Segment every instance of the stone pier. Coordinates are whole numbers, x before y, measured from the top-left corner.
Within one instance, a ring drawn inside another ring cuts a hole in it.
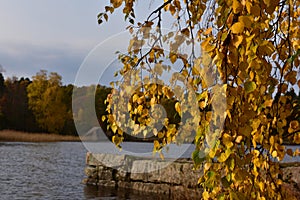
[[[154,193],[170,199],[201,199],[201,194],[202,190],[198,183],[198,179],[201,175],[201,170],[197,171],[193,170],[193,163],[190,159],[166,160],[147,158],[142,158],[125,155],[99,154],[87,153],[85,173],[87,177],[84,181],[85,184],[90,185],[97,185],[100,187],[112,187],[120,189],[128,189],[138,191],[145,193]],[[300,195],[300,170],[299,163],[290,165],[286,164],[282,166],[284,174],[284,186],[288,192],[288,196],[292,195],[292,196],[296,195],[296,200]]]
[[[89,184],[103,186],[107,187],[126,188],[143,192],[159,194],[166,197],[170,197],[172,199],[199,199],[201,196],[201,188],[197,185],[199,176],[200,178],[201,171],[193,171],[193,162],[189,159],[180,159],[175,161],[146,158],[141,158],[125,155],[97,154],[87,153],[86,161],[87,165],[85,169],[85,172],[88,178],[84,180],[84,183]]]

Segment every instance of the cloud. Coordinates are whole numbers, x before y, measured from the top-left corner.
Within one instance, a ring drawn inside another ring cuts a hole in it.
[[[125,29],[126,25],[122,22],[123,14],[116,11],[115,15],[110,18],[110,23],[103,24],[100,28],[97,23],[97,15],[105,4],[96,0],[92,0],[88,2],[84,1],[55,0],[53,1],[47,0],[42,2],[34,0],[23,1],[13,0],[9,1],[4,1],[1,5],[3,12],[0,12],[0,22],[1,26],[0,37],[0,62],[6,70],[5,77],[14,76],[21,77],[25,76],[30,77],[41,69],[45,69],[49,71],[55,71],[62,75],[64,83],[73,83],[78,69],[86,56],[99,42],[104,40],[108,37]]]
[[[118,49],[126,53],[129,36],[127,32],[124,32],[110,37],[99,44],[83,43],[79,42],[75,43],[61,43],[57,42],[52,44],[43,44],[31,42],[23,42],[17,41],[13,42],[9,41],[0,41],[0,62],[5,68],[7,73],[3,74],[7,77],[15,76],[20,77],[31,77],[42,69],[52,72],[57,72],[62,76],[64,84],[72,84],[76,82],[76,76],[82,77],[78,83],[79,85],[102,84],[108,85],[114,78],[114,73],[119,66],[116,60],[117,56],[115,53]],[[83,67],[84,71],[80,71]]]
[[[0,43],[0,63],[5,67],[6,71],[5,76],[18,76],[16,77],[24,76],[32,76],[41,69],[45,69],[49,71],[53,71],[57,72],[62,75],[65,83],[71,83],[74,79],[76,72],[88,51],[89,47],[83,48],[70,45],[64,45],[64,44],[48,46],[36,44],[20,43]]]
[[[5,72],[5,70],[1,64],[0,65],[0,73]]]

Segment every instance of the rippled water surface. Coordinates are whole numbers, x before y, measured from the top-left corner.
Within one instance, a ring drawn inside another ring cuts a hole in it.
[[[158,199],[152,195],[147,196],[127,191],[117,191],[113,189],[103,188],[99,188],[95,186],[86,186],[80,183],[84,177],[85,157],[87,150],[82,143],[78,142],[39,143],[18,143],[0,142],[0,199],[63,199],[144,199]],[[153,147],[153,144],[137,143],[134,146],[132,142],[124,145],[124,150],[149,153]],[[184,155],[188,158],[193,148],[186,148]],[[285,161],[293,161],[289,159]],[[115,153],[113,152],[105,152],[108,153]],[[299,161],[299,156],[296,160]]]
[[[72,199],[146,199],[141,195],[126,191],[119,191],[109,188],[99,188],[95,186],[86,186],[80,183],[84,177],[85,157],[87,151],[82,144],[78,142],[40,143],[0,143],[0,199],[6,200],[13,199]]]
[[[3,199],[84,199],[84,185],[81,185],[80,182],[84,176],[83,170],[85,163],[85,155],[86,151],[81,143],[0,143],[0,150],[1,154],[0,159],[0,198]]]

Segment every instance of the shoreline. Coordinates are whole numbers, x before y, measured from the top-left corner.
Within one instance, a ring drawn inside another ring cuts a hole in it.
[[[31,133],[18,131],[12,130],[1,130],[0,133],[0,142],[81,142],[80,138],[77,136],[64,135],[45,133]]]

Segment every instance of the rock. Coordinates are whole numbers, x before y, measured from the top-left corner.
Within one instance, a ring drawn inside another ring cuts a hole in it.
[[[130,179],[135,181],[152,182],[156,183],[157,182],[166,183],[174,185],[184,185],[191,188],[197,186],[198,179],[201,175],[200,171],[192,171],[193,166],[192,162],[183,163],[163,161],[149,160],[138,160],[133,162],[132,167],[132,171]],[[135,171],[141,171],[144,173],[132,173]]]
[[[98,171],[98,176],[99,180],[113,180],[113,169],[109,168],[103,167],[103,169]]]
[[[98,171],[96,167],[94,166],[87,166],[85,169],[85,174],[89,177],[95,177],[93,176],[97,175],[97,171]]]
[[[86,161],[88,165],[97,166],[99,165],[107,167],[116,168],[122,166],[126,166],[126,164],[125,160],[126,156],[125,155],[121,155],[103,154],[95,154],[87,153],[87,156]]]
[[[131,182],[130,185],[131,185],[131,189],[138,190],[149,193],[161,194],[164,195],[169,195],[170,191],[170,185],[166,184],[159,184],[151,183],[135,182]]]
[[[298,184],[300,187],[300,167],[287,167],[282,169],[283,171],[283,175],[284,173],[283,179],[288,182],[292,182]]]
[[[118,181],[129,181],[129,174],[125,171],[121,169],[120,170],[116,170],[115,175],[115,180]]]
[[[116,182],[111,180],[100,180],[99,179],[98,184],[100,187],[102,186],[107,187],[116,187]]]

